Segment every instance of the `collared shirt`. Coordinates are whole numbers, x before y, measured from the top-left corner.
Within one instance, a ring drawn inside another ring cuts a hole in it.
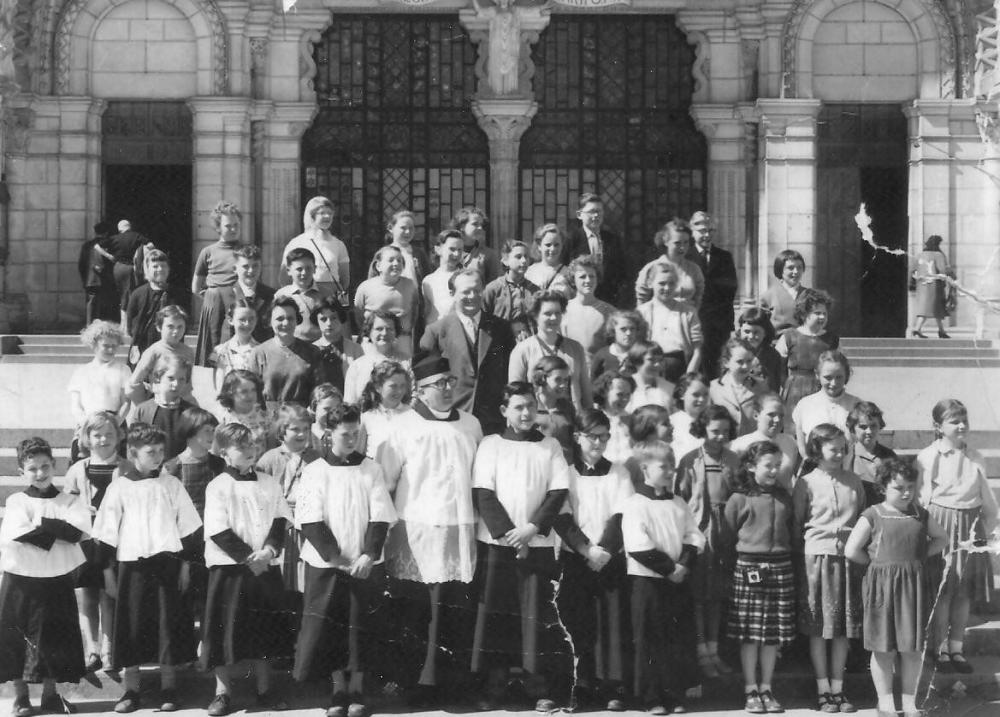
[[[467,338],[473,346],[476,344],[478,336],[478,330],[482,317],[482,311],[478,311],[475,315],[471,317],[461,312],[456,312],[464,330]]]
[[[598,260],[603,260],[603,243],[598,233],[587,231],[588,246],[591,254]]]
[[[498,317],[509,321],[516,317],[529,315],[532,301],[535,294],[540,290],[538,286],[526,279],[518,283],[511,282],[505,274],[491,282],[484,288],[482,297],[484,310]]]
[[[986,531],[990,531],[997,521],[997,502],[988,484],[985,460],[979,452],[969,447],[962,449],[947,446],[939,439],[918,453],[915,463],[917,469],[920,501],[923,506],[928,507],[933,503],[945,508],[962,509],[981,507]]]

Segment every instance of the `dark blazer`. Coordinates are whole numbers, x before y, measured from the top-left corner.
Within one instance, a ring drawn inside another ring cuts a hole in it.
[[[485,435],[502,431],[506,422],[499,412],[503,388],[507,382],[509,359],[516,342],[509,323],[484,311],[481,315],[477,355],[474,362],[465,331],[457,314],[453,311],[427,327],[420,341],[420,349],[438,353],[449,360],[451,371],[459,379],[454,391],[456,408],[472,413],[480,421]]]
[[[602,228],[600,233],[604,248],[603,258],[604,266],[603,274],[599,279],[599,284],[595,294],[598,298],[608,302],[617,307],[626,306],[632,297],[631,288],[634,283],[634,277],[630,277],[623,242],[616,234]],[[590,253],[589,241],[581,223],[576,222],[568,229],[565,245],[563,249],[563,263],[567,265],[578,256]]]
[[[692,244],[687,255],[688,259],[698,264],[705,278],[705,291],[699,311],[699,317],[704,327],[707,322],[717,326],[725,326],[727,332],[732,330],[734,321],[734,309],[733,304],[737,293],[738,281],[734,259],[731,253],[714,245],[710,249],[708,266],[699,250]]]
[[[253,299],[247,299],[238,282],[232,286],[233,301],[240,299],[248,300],[257,315],[257,323],[252,334],[253,339],[259,343],[263,343],[273,337],[273,331],[270,327],[270,310],[276,291],[275,289],[259,281]],[[223,325],[221,336],[221,343],[229,340],[233,335],[231,326],[227,320]],[[308,316],[303,318],[308,321]],[[229,306],[234,302],[230,301]]]

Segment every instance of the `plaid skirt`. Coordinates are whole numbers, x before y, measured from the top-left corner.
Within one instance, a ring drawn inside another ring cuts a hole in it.
[[[986,534],[981,515],[981,508],[959,509],[947,508],[931,503],[928,507],[929,514],[941,525],[950,541],[943,554],[933,557],[929,562],[929,580],[934,590],[942,589],[955,593],[961,589],[973,600],[989,602],[993,580],[993,572],[990,553],[971,553],[959,548],[959,544],[970,540],[985,541]]]
[[[798,620],[800,633],[808,636],[829,639],[841,637],[858,638],[862,634],[863,603],[861,593],[863,569],[838,555],[808,555],[804,556],[803,570],[799,582],[799,609]]]
[[[744,642],[757,642],[767,644],[788,645],[794,640],[796,633],[795,625],[796,603],[795,579],[790,555],[740,554],[734,571],[727,629],[727,637]],[[756,571],[761,581],[750,582],[749,576]]]

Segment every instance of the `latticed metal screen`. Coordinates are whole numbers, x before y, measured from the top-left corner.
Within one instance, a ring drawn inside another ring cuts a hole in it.
[[[604,16],[553,15],[550,25],[543,31],[533,53],[536,70],[533,83],[540,108],[521,143],[520,206],[521,230],[526,237],[541,223],[554,220],[564,226],[575,213],[579,193],[592,190],[605,198],[606,224],[639,251],[629,253],[635,264],[642,260],[658,226],[674,215],[686,216],[705,207],[706,144],[689,115],[692,94],[694,53],[671,16]]]
[[[476,89],[476,49],[456,16],[338,15],[315,49],[316,72],[315,85],[321,111],[303,139],[303,202],[318,193],[330,197],[339,211],[334,231],[350,248],[355,281],[361,277],[361,269],[384,239],[384,222],[395,210],[412,209],[417,215],[418,242],[439,231],[462,205],[475,204],[488,210],[489,156],[486,137],[471,114],[470,103]]]

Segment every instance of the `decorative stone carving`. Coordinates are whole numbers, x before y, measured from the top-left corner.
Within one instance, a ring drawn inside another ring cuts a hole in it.
[[[758,73],[760,50],[760,39],[742,39],[740,45],[741,52],[743,87],[743,97],[754,98],[759,95]]]
[[[915,21],[917,15],[927,14],[933,22],[937,32],[934,38],[939,44],[939,71],[940,97],[946,99],[956,97],[957,52],[959,48],[956,29],[943,4],[947,0],[904,0],[899,3],[885,3],[905,18],[913,30],[918,42],[929,39],[922,36]],[[810,14],[821,18],[842,4],[827,0],[794,0],[785,21],[782,36],[782,97],[791,99],[801,96],[802,88],[797,87],[797,73],[799,65],[797,54],[804,20]],[[913,13],[907,13],[907,6],[920,9]],[[815,12],[817,5],[826,6],[819,13]]]
[[[704,32],[696,30],[686,31],[687,43],[695,47],[695,59],[691,70],[694,81],[694,94],[697,95],[707,88],[711,74],[710,58],[711,54],[709,38]]]
[[[0,95],[6,96],[18,90],[17,83],[15,77],[14,57],[15,37],[15,18],[17,6],[17,0],[0,0]]]
[[[303,98],[315,99],[315,87],[313,82],[318,70],[313,55],[313,46],[322,40],[322,33],[317,29],[303,31],[300,41],[299,63],[300,95]]]
[[[183,2],[173,2],[174,6],[189,16],[191,10],[195,10],[208,24],[212,44],[213,90],[215,95],[227,95],[229,86],[229,62],[228,33],[224,16],[214,0],[187,0]],[[81,13],[85,9],[92,10],[94,5],[117,6],[129,0],[67,0],[57,20],[55,34],[55,56],[56,60],[54,86],[56,94],[69,94],[70,64],[70,48],[74,29]],[[184,5],[188,5],[189,9],[185,12]]]
[[[996,111],[992,111],[980,108],[977,108],[975,112],[976,122],[982,142],[986,145],[988,149],[994,153],[1000,148],[1000,120]]]
[[[267,57],[269,41],[268,37],[250,37],[249,42],[252,62],[255,70],[263,70]]]
[[[550,18],[548,6],[523,7],[514,5],[515,0],[494,0],[495,5],[485,6],[478,0],[473,0],[474,8],[460,11],[460,18],[478,49],[476,75],[479,80],[478,96],[482,98],[527,98],[531,96],[531,82],[535,69],[531,57],[531,46],[538,41],[539,33],[548,23]]]

